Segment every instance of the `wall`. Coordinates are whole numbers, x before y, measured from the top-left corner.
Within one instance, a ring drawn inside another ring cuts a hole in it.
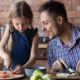
[[[57,0],[55,1],[60,1],[64,3],[67,10],[67,13],[69,21],[73,23],[73,24],[80,25],[80,0]],[[49,0],[23,0],[25,1],[30,5],[34,15],[34,27],[37,27],[39,30],[39,35],[42,36],[45,34],[42,32],[40,23],[39,18],[39,14],[38,10],[40,5],[45,2]],[[21,0],[0,0],[0,24],[6,24],[7,22],[7,14],[9,10],[11,4],[18,1],[23,1]]]

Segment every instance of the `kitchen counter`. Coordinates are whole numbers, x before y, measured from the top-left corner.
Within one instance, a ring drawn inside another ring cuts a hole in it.
[[[72,77],[62,78],[56,77],[56,75],[57,74],[53,73],[52,74],[54,78],[54,80],[80,80],[80,76],[76,76]],[[25,76],[23,78],[19,79],[14,79],[17,80],[31,80]]]
[[[0,70],[4,70],[3,69],[4,62],[2,58],[0,56]]]
[[[35,62],[34,66],[46,66],[47,68],[47,60],[36,60],[36,64]],[[80,80],[80,77],[75,77],[68,79],[70,78],[63,79],[54,77],[56,78],[53,80]],[[15,80],[31,80],[25,76],[22,78],[16,79],[12,79]],[[3,62],[1,62],[0,65],[0,67],[3,66]]]
[[[2,61],[0,61],[0,70],[3,70],[4,62]]]
[[[39,43],[38,48],[47,48],[47,45],[49,44],[45,43]]]
[[[47,58],[47,47],[48,43],[39,43],[38,48],[38,52],[37,59],[40,60],[46,60]]]
[[[36,60],[36,63],[32,66],[47,66],[47,60]],[[4,70],[3,69],[4,64],[3,61],[0,61],[0,70]]]

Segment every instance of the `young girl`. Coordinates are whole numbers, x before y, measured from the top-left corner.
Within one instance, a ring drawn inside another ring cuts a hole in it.
[[[4,60],[4,70],[9,70],[7,69],[11,67],[14,71],[16,73],[23,73],[24,69],[25,68],[31,66],[35,63],[36,59],[36,57],[38,49],[38,32],[37,28],[35,29],[33,29],[32,25],[33,15],[29,5],[24,1],[20,1],[22,2],[18,2],[14,4],[13,4],[9,12],[9,22],[8,26],[7,26],[4,34],[0,43],[0,55]],[[5,47],[8,42],[8,51],[5,50]]]

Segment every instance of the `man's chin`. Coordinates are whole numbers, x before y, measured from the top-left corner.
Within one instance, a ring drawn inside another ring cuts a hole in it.
[[[49,38],[50,40],[55,38],[57,36],[49,36]]]
[[[50,36],[49,35],[49,39],[52,39],[54,37]]]

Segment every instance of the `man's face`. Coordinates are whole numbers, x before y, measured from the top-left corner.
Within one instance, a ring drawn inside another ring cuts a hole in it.
[[[54,38],[55,37],[59,34],[58,26],[57,25],[59,24],[54,23],[57,21],[54,21],[52,17],[49,15],[47,11],[42,11],[44,12],[41,12],[40,16],[40,20],[42,25],[42,29],[50,39]]]

